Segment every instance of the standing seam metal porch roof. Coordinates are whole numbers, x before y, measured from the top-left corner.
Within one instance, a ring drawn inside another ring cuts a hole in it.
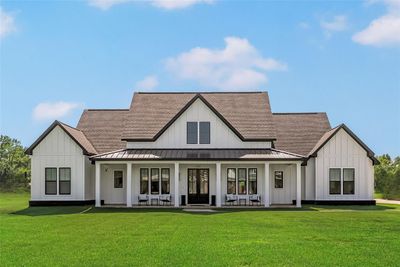
[[[91,157],[91,160],[169,160],[305,160],[303,156],[287,152],[274,149],[124,149],[102,154]]]

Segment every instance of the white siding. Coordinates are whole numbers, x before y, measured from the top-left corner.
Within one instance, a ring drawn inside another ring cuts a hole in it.
[[[199,99],[198,99],[154,142],[127,142],[127,148],[271,148],[271,142],[243,142],[224,122],[220,120],[216,114],[212,111]],[[210,138],[211,136],[210,144],[186,144],[187,139],[186,134],[187,133],[186,124],[189,121],[210,121]]]
[[[95,195],[94,191],[95,187],[94,170],[95,169],[94,164],[91,164],[91,161],[87,158],[89,157],[85,157],[84,161],[85,167],[85,200],[91,200],[95,199]]]
[[[304,188],[305,190],[303,199],[308,200],[315,200],[315,158],[310,158],[307,163],[307,166],[305,166],[305,171]]]
[[[84,178],[85,172],[84,165],[85,157],[81,148],[57,125],[34,149],[31,158],[32,173],[31,184],[31,200],[85,200],[85,189]],[[45,168],[52,167],[57,168],[57,177],[58,175],[58,168],[63,167],[71,167],[71,195],[45,195]]]
[[[368,157],[366,152],[345,130],[341,129],[331,139],[331,140],[320,149],[316,158],[316,200],[373,200],[373,189],[374,181],[372,160]],[[329,168],[355,168],[355,195],[329,195]]]
[[[296,199],[296,165],[292,164],[270,164],[270,178],[271,200],[271,204],[292,204],[292,201]],[[275,188],[275,171],[283,171],[283,188]]]

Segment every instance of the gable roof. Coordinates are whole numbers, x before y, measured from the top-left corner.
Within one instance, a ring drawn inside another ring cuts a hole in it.
[[[198,99],[199,99],[211,109],[242,141],[270,141],[276,139],[276,135],[270,107],[268,95],[266,92],[232,93],[219,93],[206,92],[202,93],[135,93],[131,105],[130,112],[125,116],[126,122],[122,140],[131,141],[154,141],[174,123],[180,116],[185,111]]]
[[[308,155],[315,145],[327,131],[331,130],[331,127],[326,113],[322,112],[311,112],[309,113],[273,113],[273,117],[277,134],[277,139],[274,143],[276,148],[302,155]]]
[[[316,157],[319,150],[341,129],[345,131],[367,152],[367,156],[372,160],[373,164],[379,164],[379,162],[375,157],[375,155],[373,151],[364,143],[344,124],[340,124],[334,128],[324,134],[316,144],[309,154],[309,157]]]
[[[68,134],[82,149],[84,154],[87,155],[94,155],[98,153],[91,143],[86,137],[84,133],[78,129],[77,129],[66,124],[56,120],[50,126],[25,152],[28,154],[32,155],[33,149],[51,132],[54,128],[58,126]]]
[[[102,153],[119,149],[125,148],[127,143],[121,140],[122,133],[124,129],[124,122],[125,116],[129,110],[127,109],[86,109],[82,114],[77,126],[78,129],[84,132],[86,136],[90,141],[96,149],[98,153]]]

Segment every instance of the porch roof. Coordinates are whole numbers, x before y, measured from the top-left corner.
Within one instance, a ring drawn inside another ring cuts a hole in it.
[[[124,149],[96,155],[91,157],[92,161],[101,160],[192,160],[190,161],[197,160],[201,161],[208,160],[241,160],[245,161],[258,160],[305,160],[306,158],[302,156],[288,152],[274,149]]]

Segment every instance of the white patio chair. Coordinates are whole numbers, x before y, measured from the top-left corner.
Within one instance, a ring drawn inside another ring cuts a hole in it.
[[[231,205],[237,201],[238,199],[237,195],[229,194],[227,194],[225,200],[226,203],[230,203]]]
[[[261,204],[261,196],[257,194],[252,194],[254,195],[249,195],[249,200],[251,204],[252,202],[252,206],[255,202],[256,203],[259,205]]]
[[[146,203],[147,206],[148,204],[149,199],[148,195],[147,195],[142,194],[138,196],[138,201],[140,206],[142,203]]]

